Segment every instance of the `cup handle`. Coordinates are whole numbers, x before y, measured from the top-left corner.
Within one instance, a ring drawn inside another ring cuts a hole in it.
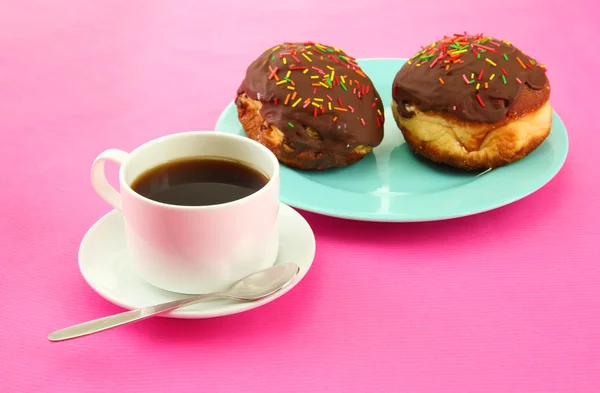
[[[116,149],[109,149],[97,156],[92,165],[91,174],[91,179],[92,185],[97,194],[116,209],[122,211],[122,202],[120,193],[111,186],[106,178],[104,169],[106,160],[112,161],[120,165],[127,159],[129,153]]]

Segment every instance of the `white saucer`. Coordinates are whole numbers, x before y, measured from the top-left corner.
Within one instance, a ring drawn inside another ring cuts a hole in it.
[[[124,219],[121,211],[113,210],[100,219],[88,230],[81,243],[78,256],[80,270],[85,280],[100,296],[113,303],[126,309],[135,309],[183,298],[187,295],[169,292],[150,285],[135,275],[131,269],[124,236]],[[282,203],[280,207],[279,223],[280,231],[280,249],[276,263],[294,262],[301,268],[298,276],[284,289],[262,300],[253,302],[239,302],[221,299],[209,300],[160,315],[164,317],[193,319],[200,318],[208,318],[233,314],[259,307],[276,299],[290,290],[305,276],[312,264],[316,249],[315,237],[310,226],[300,214],[290,207]]]

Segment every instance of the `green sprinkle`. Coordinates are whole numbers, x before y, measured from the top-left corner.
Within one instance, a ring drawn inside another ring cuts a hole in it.
[[[328,84],[331,88],[332,85],[332,82],[331,77],[329,74],[328,77],[326,80]]]
[[[356,117],[356,120],[360,120],[360,117]]]
[[[475,83],[475,80],[473,79],[471,80],[470,80],[469,84],[471,84]]]
[[[327,51],[330,52],[334,52],[334,49],[332,48],[328,48]]]
[[[469,44],[468,44],[464,46],[459,49],[459,50],[463,50],[468,48],[469,46]]]
[[[536,66],[536,61],[533,59],[531,59],[531,60],[534,66],[535,64]]]
[[[481,49],[480,52],[483,53],[487,51],[486,49]]]
[[[293,81],[289,78],[285,78],[283,79],[291,83]]]
[[[502,75],[502,78],[505,85],[507,82],[507,81],[504,75]]]
[[[415,59],[420,56],[423,52],[424,51],[421,51],[419,52],[412,57],[412,59]]]
[[[274,61],[275,59],[275,55],[273,55],[273,58],[272,56],[271,61]]]
[[[347,91],[347,89],[344,83],[342,82],[340,82],[340,84],[345,91]]]
[[[294,125],[290,122],[288,122],[288,125],[292,128],[294,128]]]
[[[349,60],[349,58],[345,56],[341,55],[339,55],[339,59],[340,58],[345,61],[348,62]]]
[[[508,61],[509,60],[507,55],[505,54],[503,55],[505,60]]]
[[[479,55],[478,53],[477,58],[480,59],[481,57],[480,53]]]

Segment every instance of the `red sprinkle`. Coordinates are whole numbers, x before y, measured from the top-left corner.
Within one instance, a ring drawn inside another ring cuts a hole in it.
[[[379,118],[380,117],[376,117],[376,119],[378,127],[382,126],[381,125]]]
[[[364,118],[361,117],[360,122],[361,120],[362,125],[365,126],[365,122]]]
[[[370,87],[371,86],[367,85],[366,90],[366,94],[368,94],[370,89]]]
[[[482,80],[484,72],[484,70],[482,69],[479,74],[478,79],[478,80]]]
[[[328,94],[327,97],[330,101],[334,101],[333,100]]]
[[[506,76],[508,76],[508,74],[504,68],[501,68],[502,73]]]
[[[376,102],[373,102],[372,106],[370,107],[375,108],[376,106]]]
[[[274,100],[274,104],[276,107],[278,103],[278,99],[276,96]]]
[[[485,108],[485,105],[479,94],[476,95],[478,101],[483,108]]]
[[[340,107],[343,107],[343,104],[341,98],[338,97],[338,102]]]
[[[354,108],[350,105],[348,105],[348,107],[352,113],[354,112]]]
[[[317,115],[317,109],[318,108],[314,107],[314,111],[313,114],[314,112],[314,117],[318,116]]]

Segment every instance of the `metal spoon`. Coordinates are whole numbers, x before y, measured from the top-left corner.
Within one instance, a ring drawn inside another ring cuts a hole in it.
[[[264,298],[280,290],[289,284],[299,271],[299,267],[292,263],[287,263],[276,265],[250,275],[236,282],[226,291],[194,296],[161,304],[133,310],[89,321],[53,332],[47,337],[51,341],[62,341],[88,335],[126,324],[134,322],[185,306],[193,304],[207,299],[218,298],[229,298],[242,301],[252,301]]]

